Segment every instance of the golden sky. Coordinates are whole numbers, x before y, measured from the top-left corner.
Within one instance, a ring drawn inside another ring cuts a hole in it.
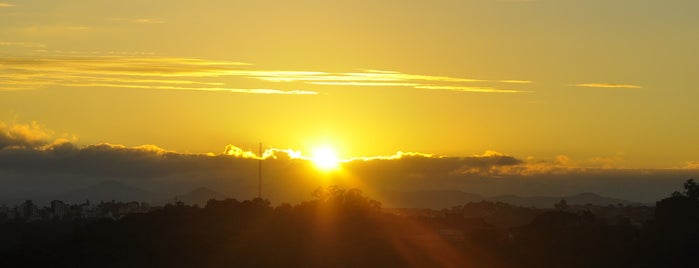
[[[528,0],[278,1],[100,1],[72,0],[68,1],[0,0],[0,120],[5,126],[37,124],[55,137],[63,137],[84,146],[106,142],[131,146],[150,144],[182,153],[221,153],[228,143],[253,152],[261,141],[268,148],[291,148],[307,155],[320,146],[332,146],[341,159],[364,156],[391,155],[398,151],[417,152],[446,156],[472,156],[495,150],[524,159],[572,159],[581,165],[653,169],[695,167],[699,160],[697,86],[699,63],[699,1],[690,0]]]

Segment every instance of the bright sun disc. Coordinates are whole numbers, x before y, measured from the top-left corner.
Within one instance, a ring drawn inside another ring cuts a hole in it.
[[[335,152],[332,148],[324,147],[315,150],[313,154],[312,160],[315,165],[322,170],[327,170],[325,171],[337,169],[340,165]]]

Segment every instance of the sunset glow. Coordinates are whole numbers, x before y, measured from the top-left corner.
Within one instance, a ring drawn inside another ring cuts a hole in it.
[[[0,267],[456,267],[699,267],[699,183],[699,123],[699,0],[293,0],[119,0],[0,0],[0,238]]]
[[[473,192],[483,195],[548,195],[590,192],[641,202],[654,202],[674,190],[678,180],[699,176],[699,123],[698,56],[699,0],[558,0],[246,1],[206,1],[158,0],[88,1],[0,0],[0,197],[48,196],[107,179],[135,182],[155,193],[207,186],[242,199],[261,195],[277,202],[301,201],[319,185],[351,181],[368,192],[446,190]]]
[[[331,171],[339,168],[340,164],[335,151],[330,147],[320,147],[313,152],[312,162],[320,169],[324,171]]]

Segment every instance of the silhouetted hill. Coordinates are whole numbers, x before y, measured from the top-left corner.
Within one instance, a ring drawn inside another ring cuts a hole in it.
[[[477,194],[467,193],[461,191],[447,190],[436,190],[432,191],[400,192],[393,191],[383,193],[380,199],[384,206],[384,207],[405,208],[433,208],[437,209],[442,208],[447,208],[471,202],[477,202],[485,199],[484,197]]]
[[[191,191],[187,193],[175,196],[172,201],[180,201],[186,204],[196,204],[201,206],[205,205],[208,200],[213,199],[222,200],[228,197],[223,194],[204,187],[200,187]]]
[[[549,208],[553,208],[555,203],[558,203],[560,200],[565,199],[568,205],[584,205],[589,204],[601,206],[605,206],[611,204],[615,205],[619,204],[626,205],[643,205],[640,203],[625,200],[602,196],[594,193],[583,193],[575,195],[558,197],[546,196],[536,196],[524,197],[513,195],[505,195],[488,198],[487,200],[495,202],[499,202],[528,207]]]
[[[69,203],[81,203],[88,199],[92,202],[107,201],[113,200],[125,202],[134,201],[154,203],[158,203],[166,198],[167,194],[153,192],[133,187],[120,182],[109,180],[95,185],[80,189],[75,190],[53,197],[53,199],[57,199]]]
[[[389,192],[385,192],[381,195],[380,200],[386,208],[428,208],[437,209],[448,208],[472,202],[478,202],[484,200],[494,202],[501,202],[518,206],[544,208],[553,208],[555,203],[558,203],[561,199],[565,199],[569,205],[584,205],[589,204],[603,206],[611,204],[615,205],[619,204],[626,205],[645,205],[637,202],[602,196],[594,193],[584,193],[568,196],[529,196],[525,197],[514,195],[504,195],[487,198],[477,194],[451,190],[434,190],[432,191],[400,192],[395,191]]]

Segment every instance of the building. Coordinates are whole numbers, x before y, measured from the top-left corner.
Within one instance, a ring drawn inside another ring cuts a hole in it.
[[[55,200],[51,201],[50,213],[49,214],[51,219],[62,219],[66,217],[67,217],[68,212],[69,208],[65,203],[59,200]]]

